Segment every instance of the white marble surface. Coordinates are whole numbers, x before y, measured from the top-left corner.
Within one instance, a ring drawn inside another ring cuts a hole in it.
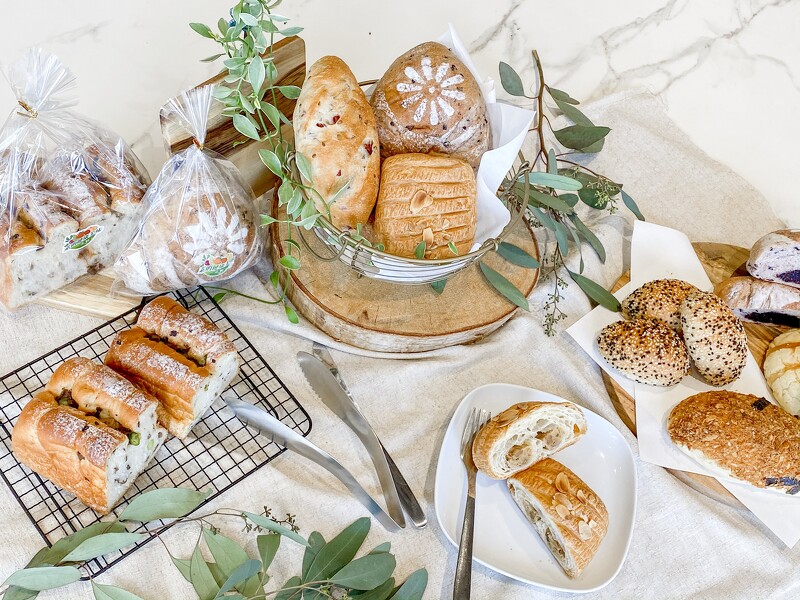
[[[363,0],[287,0],[279,9],[304,27],[310,61],[330,52],[345,58],[360,79],[376,78],[395,57],[414,44],[437,36],[452,21],[470,48],[482,73],[496,77],[498,59],[507,61],[521,71],[529,67],[529,49],[538,48],[551,82],[588,102],[617,91],[643,87],[661,95],[672,119],[707,153],[740,173],[769,199],[778,215],[793,226],[800,226],[800,199],[793,176],[798,157],[800,90],[800,2],[788,0],[721,0],[709,3],[684,0],[608,0],[602,3],[507,0],[408,0],[376,3]],[[79,75],[80,108],[128,138],[154,175],[165,158],[157,121],[158,108],[169,96],[215,73],[215,67],[197,61],[215,51],[213,43],[194,34],[186,25],[190,21],[213,23],[228,10],[226,1],[188,0],[122,2],[42,0],[36,3],[35,26],[29,3],[3,3],[2,12],[6,33],[0,41],[0,62],[12,61],[27,45],[40,44],[60,55]],[[14,98],[5,86],[0,86],[0,109],[10,108]]]

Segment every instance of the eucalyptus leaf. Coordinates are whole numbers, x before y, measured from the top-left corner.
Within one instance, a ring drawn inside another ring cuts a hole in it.
[[[590,244],[600,259],[601,263],[605,263],[606,257],[605,249],[599,239],[580,219],[577,214],[574,214],[569,216],[579,235]]]
[[[263,516],[251,512],[243,511],[243,513],[250,521],[259,526],[270,531],[272,531],[290,539],[304,546],[308,546],[308,542],[301,536],[290,529],[277,523],[273,520]],[[276,274],[276,281],[278,277]]]
[[[78,569],[72,566],[48,566],[46,567],[37,567],[19,570],[13,573],[4,581],[2,585],[16,586],[27,590],[36,591],[48,590],[70,584],[80,579],[82,575]]]
[[[386,553],[391,551],[391,542],[385,542],[380,544],[370,551],[369,554]]]
[[[481,271],[486,279],[501,295],[514,304],[526,310],[530,310],[527,298],[507,279],[502,275],[481,261],[479,264]]]
[[[559,101],[575,105],[579,104],[579,101],[573,98],[567,93],[561,90],[547,86],[547,89],[551,96],[555,101]]]
[[[435,281],[430,284],[431,287],[437,295],[442,294],[445,288],[447,282],[446,278],[441,280]]]
[[[558,174],[558,163],[556,154],[554,149],[550,148],[548,151],[548,172],[552,174]]]
[[[277,86],[277,88],[286,98],[291,99],[296,99],[300,96],[301,88],[297,86],[290,85],[288,86]]]
[[[395,594],[391,596],[392,600],[422,600],[428,581],[428,574],[427,570],[423,568],[412,573],[400,587]]]
[[[258,93],[263,85],[266,75],[264,64],[260,57],[255,57],[250,62],[248,68],[248,80],[251,85],[254,92]]]
[[[535,269],[541,266],[539,261],[524,250],[508,242],[501,242],[498,247],[497,253],[510,263],[529,269]]]
[[[553,132],[557,140],[564,146],[571,149],[581,150],[604,138],[610,132],[610,128],[606,127],[598,126],[572,125]]]
[[[215,37],[213,33],[207,25],[200,23],[190,23],[189,25],[192,30],[204,37],[212,39]]]
[[[126,531],[124,525],[116,521],[95,523],[70,535],[55,542],[51,548],[45,549],[45,553],[41,558],[41,562],[37,564],[31,564],[28,566],[38,566],[42,564],[56,565],[63,560],[65,556],[80,545],[85,541],[93,537],[107,533],[122,533]]]
[[[574,243],[578,251],[579,255],[579,272],[583,274],[584,268],[584,261],[582,251],[581,239],[577,232],[576,228],[565,225],[565,227],[571,235]]]
[[[205,542],[211,554],[226,578],[238,567],[249,560],[249,557],[242,547],[232,539],[220,533],[216,533],[208,528],[203,528],[202,534]]]
[[[573,178],[562,175],[539,171],[533,171],[528,174],[528,178],[531,184],[543,186],[559,190],[568,191],[576,191],[582,188],[581,182]]]
[[[211,491],[201,492],[185,488],[161,488],[136,496],[120,515],[119,520],[124,521],[130,521],[147,522],[167,518],[178,518],[189,514],[205,501]]]
[[[559,250],[559,251],[563,257],[567,257],[569,250],[567,237],[568,233],[566,228],[563,223],[556,219],[554,222],[555,226],[555,230],[554,230]]]
[[[200,61],[206,63],[210,62],[213,62],[220,58],[224,54],[219,53],[205,58]]]
[[[301,578],[295,576],[287,580],[279,593],[275,596],[275,600],[288,600],[291,598],[297,598],[297,590],[296,588],[302,584]]]
[[[568,270],[570,277],[575,281],[588,297],[609,310],[615,312],[619,312],[620,308],[620,302],[609,292],[603,287],[586,277]]]
[[[357,592],[350,595],[354,600],[386,600],[391,596],[394,591],[395,585],[395,579],[391,577],[388,580],[374,589],[360,593]]]
[[[568,205],[573,208],[574,208],[579,201],[579,196],[576,194],[560,194],[559,197],[561,199]]]
[[[265,149],[260,149],[258,153],[261,160],[270,171],[279,177],[283,177],[282,167],[279,159],[273,151]],[[282,199],[279,195],[279,200]]]
[[[17,586],[8,586],[2,596],[2,600],[32,600],[38,596],[39,592],[25,589]]]
[[[191,583],[201,600],[213,600],[219,591],[219,587],[214,579],[212,574],[208,566],[203,558],[199,546],[195,546],[190,561],[190,567],[189,571]]]
[[[644,217],[633,198],[624,191],[620,190],[621,196],[625,205],[636,217],[639,220],[645,221]]]
[[[544,211],[534,206],[529,206],[530,210],[536,219],[545,227],[551,230],[555,231],[555,223],[553,219]]]
[[[571,120],[577,125],[590,126],[588,127],[594,126],[593,122],[577,108],[573,105],[560,100],[556,100],[556,103],[559,109]]]
[[[251,578],[257,575],[261,568],[261,561],[249,559],[241,564],[232,571],[228,578],[220,588],[217,594],[219,596],[243,584]]]
[[[115,533],[104,533],[86,540],[65,556],[62,562],[80,562],[89,560],[121,549],[142,540],[145,536],[141,534],[125,532]]]
[[[295,161],[298,169],[301,175],[305,181],[309,183],[309,184],[313,182],[312,172],[312,168],[311,164],[307,158],[300,152],[295,152]]]
[[[360,590],[371,590],[385,582],[391,575],[395,568],[396,564],[394,556],[388,553],[379,553],[364,556],[354,560],[342,568],[331,577],[330,581],[337,585],[348,588]]]
[[[142,597],[115,586],[99,584],[92,580],[92,590],[96,600],[142,600]]]
[[[507,93],[514,96],[525,96],[525,92],[522,80],[515,70],[508,64],[501,61],[499,64],[499,72],[502,86]]]
[[[319,550],[310,567],[304,581],[317,581],[327,579],[340,570],[352,560],[363,543],[370,529],[370,518],[363,517],[351,524]]]
[[[529,189],[530,204],[531,200],[532,200],[561,212],[568,214],[573,212],[573,208],[570,206],[560,198],[534,189]]]
[[[600,190],[592,188],[582,188],[578,193],[581,201],[591,207],[599,210],[605,208],[608,203],[608,195],[601,193]]]
[[[426,242],[423,240],[416,246],[415,251],[415,255],[417,259],[423,259],[426,252]]]
[[[220,587],[227,580],[227,576],[222,570],[216,562],[210,561],[206,561],[206,564],[208,567],[216,584]]]
[[[262,564],[262,568],[265,574],[275,557],[280,545],[281,536],[277,534],[263,534],[256,537],[259,554]],[[311,540],[311,537],[309,537],[309,544]]]
[[[304,552],[302,564],[302,579],[306,581],[308,572],[314,560],[319,552],[326,543],[324,538],[318,531],[314,531],[309,535],[308,544]]]
[[[181,559],[170,555],[173,563],[184,578],[187,581],[191,583],[191,575],[190,571],[191,561],[188,559]]]
[[[260,140],[260,137],[258,133],[257,128],[250,118],[243,114],[238,113],[233,116],[233,122],[235,129],[245,136],[256,141]]]

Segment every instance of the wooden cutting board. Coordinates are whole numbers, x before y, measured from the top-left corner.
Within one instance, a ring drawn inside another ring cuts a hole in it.
[[[338,341],[372,351],[405,353],[426,351],[475,341],[493,332],[513,317],[519,309],[499,295],[485,280],[476,264],[449,278],[442,295],[437,295],[429,285],[398,285],[360,276],[347,265],[338,260],[322,261],[304,249],[302,256],[302,268],[291,273],[292,280],[287,293],[295,308],[314,325]],[[539,277],[539,269],[527,269],[513,265],[490,252],[485,263],[502,274],[527,296],[533,289]],[[521,221],[506,240],[522,248],[536,258],[540,258],[538,246],[529,225]],[[273,223],[271,231],[274,264],[284,254],[285,224]],[[313,249],[324,257],[331,251],[310,231],[305,237]]]
[[[702,242],[693,244],[696,253],[711,281],[714,285],[734,275],[747,275],[745,264],[750,252],[744,248],[723,244]],[[714,478],[693,473],[667,469],[671,473],[687,485],[711,498],[737,508],[745,508],[738,500]],[[606,372],[602,371],[603,380],[607,391],[618,414],[629,429],[636,435],[636,416],[634,399],[625,392]],[[744,323],[750,349],[759,365],[763,365],[766,350],[770,342],[787,328]],[[615,292],[630,281],[629,271],[617,281],[610,291]]]

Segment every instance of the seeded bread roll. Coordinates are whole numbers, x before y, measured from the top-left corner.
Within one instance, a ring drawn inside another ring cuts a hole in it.
[[[747,264],[747,271],[755,277],[760,279],[782,283],[796,287],[800,287],[800,230],[791,230],[787,229],[773,232],[762,237],[752,247]]]
[[[683,334],[690,355],[699,374],[711,385],[720,386],[733,382],[738,378],[744,368],[747,358],[747,338],[741,323],[722,300],[712,293],[697,291],[689,295],[681,305],[680,310]]]
[[[686,346],[678,333],[663,321],[656,319],[637,319],[632,321],[618,321],[610,324],[602,329],[597,339],[599,353],[607,363],[633,381],[646,384],[665,387],[677,384],[690,372],[690,362]]]
[[[608,512],[602,500],[574,472],[555,460],[546,458],[508,479],[508,486],[514,501],[535,529],[566,573],[571,578],[577,578],[595,555],[608,530]]]
[[[377,84],[371,98],[381,144],[381,157],[385,159],[396,154],[437,152],[451,155],[477,167],[483,154],[491,148],[491,129],[483,96],[478,83],[469,70],[447,47],[435,42],[425,42],[412,49],[395,60]]]
[[[698,288],[684,281],[673,279],[661,279],[648,282],[643,285],[630,294],[621,304],[621,312],[624,317],[631,320],[639,318],[653,318],[661,320],[677,331],[681,331],[679,308],[682,301],[691,293]]]
[[[760,488],[768,486],[782,488],[792,494],[800,492],[800,421],[782,409],[763,398],[724,390],[696,394],[680,402],[670,413],[667,426],[668,435],[679,448],[715,474],[738,479]]]
[[[476,181],[472,168],[464,161],[447,156],[434,156],[423,154],[400,154],[386,159],[383,164],[380,189],[375,216],[375,233],[389,254],[414,258],[418,244],[425,242],[425,258],[436,259],[456,256],[448,245],[453,244],[458,254],[468,253],[472,247],[477,224]]]
[[[800,329],[793,329],[778,336],[769,344],[764,362],[764,374],[775,398],[783,409],[796,416],[800,414]]]
[[[355,229],[359,224],[366,225],[377,199],[380,168],[380,144],[374,116],[366,97],[348,66],[339,57],[327,56],[318,60],[310,68],[295,107],[293,121],[296,149],[310,161],[314,188],[324,199],[315,198],[319,212],[327,217],[329,208],[332,224],[341,229]]]
[[[526,402],[513,405],[487,422],[475,437],[472,448],[473,458],[478,469],[490,478],[505,479],[544,458],[576,442],[587,430],[586,420],[581,410],[573,403]]]
[[[715,289],[715,293],[722,298],[734,314],[740,319],[753,322],[760,323],[800,327],[800,289],[779,283],[765,281],[751,277],[732,277],[720,283]]]

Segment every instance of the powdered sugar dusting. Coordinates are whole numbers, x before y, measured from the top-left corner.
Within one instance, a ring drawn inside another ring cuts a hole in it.
[[[451,105],[445,101],[444,97],[459,101],[464,100],[466,96],[462,91],[455,89],[446,89],[464,82],[464,76],[459,73],[446,78],[447,73],[454,67],[449,62],[442,62],[436,67],[435,75],[430,57],[424,56],[420,64],[422,77],[417,69],[409,66],[404,69],[404,73],[408,80],[396,83],[396,90],[402,94],[409,94],[401,100],[401,105],[404,109],[417,105],[412,119],[419,124],[427,114],[429,124],[434,127],[440,123],[439,107],[446,117],[450,117],[456,112]]]

